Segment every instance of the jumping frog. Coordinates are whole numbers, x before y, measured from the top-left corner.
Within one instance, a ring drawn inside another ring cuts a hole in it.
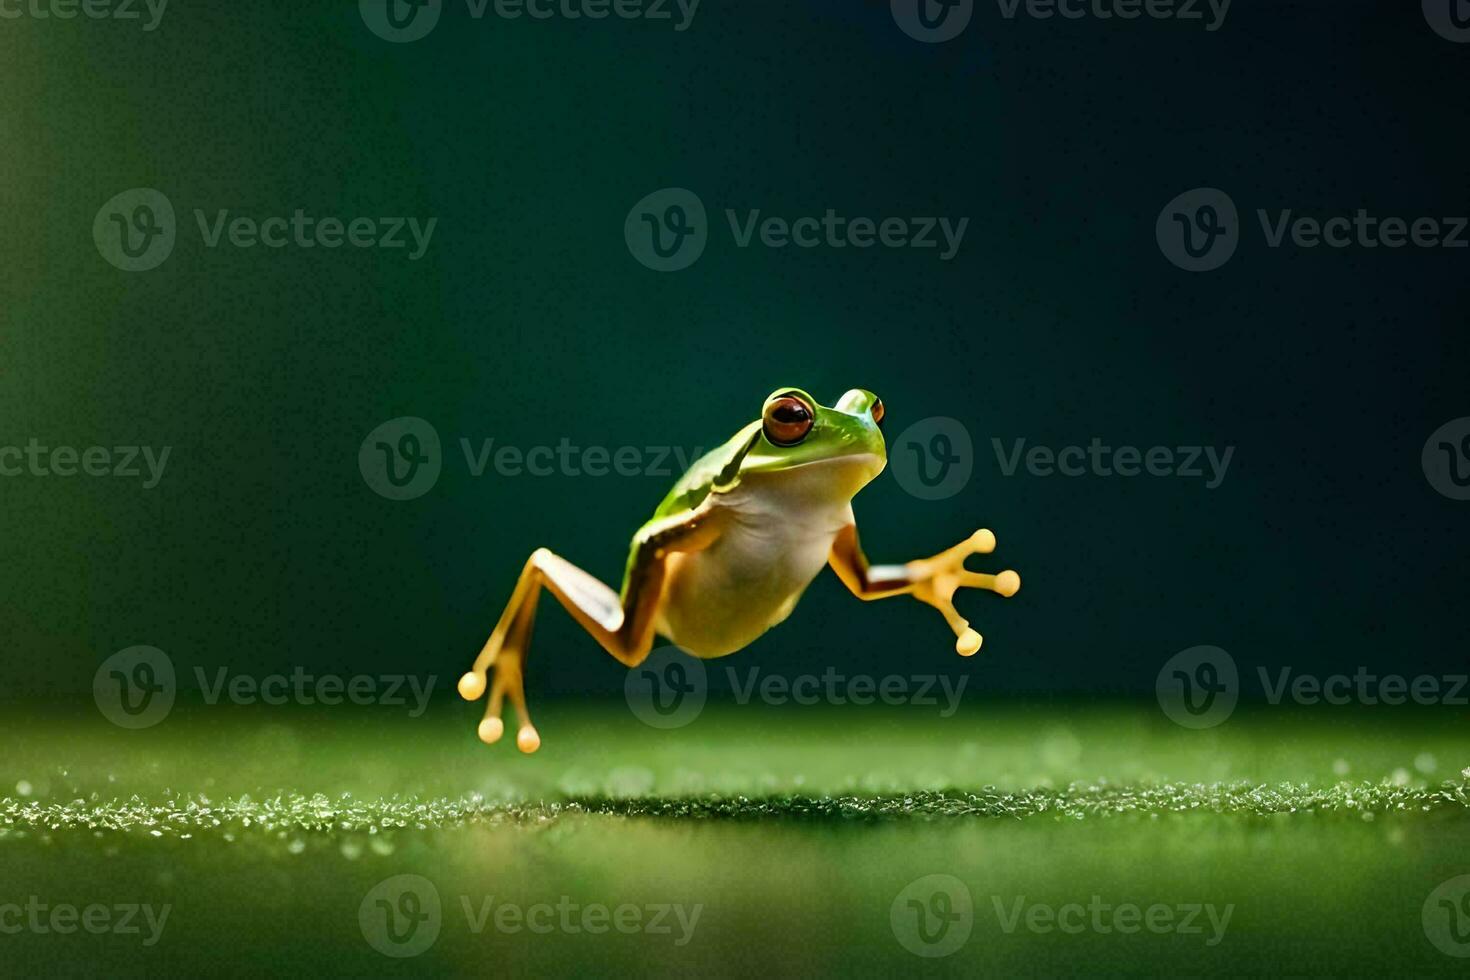
[[[1018,573],[1008,570],[992,575],[965,569],[965,558],[994,551],[995,534],[983,528],[940,554],[899,565],[870,565],[860,546],[850,499],[885,468],[884,403],[869,390],[851,389],[832,408],[821,406],[804,390],[782,387],[766,399],[760,416],[688,469],[633,538],[620,593],[544,547],[533,552],[524,566],[509,603],[470,670],[457,682],[460,695],[472,702],[485,694],[489,669],[496,671],[478,737],[490,744],[503,735],[502,702],[508,694],[519,715],[518,748],[529,754],[541,745],[524,703],[523,667],[540,591],[544,586],[609,654],[631,669],[647,658],[656,632],[694,656],[714,659],[740,650],[787,616],[825,563],[860,600],[909,595],[938,609],[957,636],[955,649],[962,657],[975,654],[983,640],[951,602],[958,587],[981,588],[1009,598],[1021,587]]]

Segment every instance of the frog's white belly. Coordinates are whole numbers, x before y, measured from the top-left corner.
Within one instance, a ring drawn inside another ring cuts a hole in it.
[[[718,657],[740,650],[790,614],[801,594],[826,564],[836,532],[853,522],[849,493],[832,494],[834,482],[829,471],[824,479],[801,479],[785,473],[779,480],[755,483],[715,497],[718,507],[728,508],[729,523],[716,541],[705,550],[669,555],[663,600],[656,625],[657,631],[688,652],[703,657]]]

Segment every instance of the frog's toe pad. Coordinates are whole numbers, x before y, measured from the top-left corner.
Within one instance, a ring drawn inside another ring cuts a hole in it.
[[[492,744],[498,741],[504,733],[504,721],[498,717],[487,717],[481,721],[478,727],[478,736],[483,743]]]
[[[1005,597],[1011,597],[1019,591],[1021,583],[1020,576],[1013,570],[1006,570],[997,574],[995,578],[995,591]]]
[[[973,629],[967,627],[959,635],[956,642],[956,651],[959,655],[968,657],[974,655],[981,647],[983,641],[981,635]]]
[[[997,544],[995,535],[991,530],[982,528],[974,532],[968,541],[975,553],[986,554],[993,552]]]
[[[541,740],[538,732],[532,725],[526,724],[519,729],[517,736],[517,745],[522,753],[531,754],[538,750],[541,744]]]
[[[474,671],[464,673],[458,682],[457,688],[460,695],[467,701],[474,701],[481,697],[485,691],[486,683],[485,675]]]

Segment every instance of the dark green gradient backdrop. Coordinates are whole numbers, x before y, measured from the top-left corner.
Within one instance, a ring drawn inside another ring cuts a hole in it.
[[[11,695],[84,693],[101,658],[132,643],[164,648],[192,684],[192,666],[459,674],[493,623],[528,552],[545,544],[615,584],[628,539],[674,477],[469,477],[457,443],[711,446],[749,419],[777,384],[800,384],[827,401],[858,384],[883,395],[892,433],[927,415],[961,418],[976,439],[975,476],[961,495],[926,503],[884,475],[855,504],[869,551],[878,561],[917,557],[988,525],[1026,586],[1011,603],[976,594],[961,601],[988,643],[975,661],[957,661],[945,624],[916,602],[858,603],[824,575],[789,622],[741,656],[770,670],[973,671],[973,691],[1143,693],[1177,649],[1212,642],[1253,667],[1463,673],[1469,508],[1436,494],[1418,464],[1428,433],[1470,410],[1466,395],[1467,251],[1266,248],[1253,212],[1466,215],[1467,47],[1436,37],[1415,4],[1235,2],[1221,31],[1175,21],[1005,20],[986,2],[956,42],[920,45],[896,30],[886,2],[704,0],[687,32],[649,21],[473,21],[457,3],[424,41],[389,45],[366,30],[354,3],[173,3],[156,32],[110,21],[0,21],[0,445],[172,445],[163,484],[148,492],[125,479],[4,478],[0,667]],[[416,263],[399,251],[204,248],[192,211],[272,216],[303,208],[314,216],[437,216],[430,252]],[[723,209],[770,215],[969,217],[960,255],[942,263],[933,251],[736,248]],[[989,439],[1084,445],[1094,436],[1112,444],[1236,446],[1221,488],[1186,479],[1002,476]],[[1244,241],[1223,270],[1191,276],[1166,262],[1154,241],[1154,217],[1175,194],[1203,184],[1228,190],[1243,212]],[[621,229],[632,203],[666,185],[691,188],[711,211],[711,243],[691,269],[658,275],[631,259]],[[445,441],[445,474],[427,496],[396,503],[372,493],[357,470],[358,445],[375,425],[403,414],[428,418]],[[158,270],[128,275],[103,262],[90,236],[94,214],[118,191],[157,187],[179,211],[180,243]],[[547,601],[531,664],[531,693],[619,690],[623,672]]]

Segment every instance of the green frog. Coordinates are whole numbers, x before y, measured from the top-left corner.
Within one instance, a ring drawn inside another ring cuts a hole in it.
[[[808,585],[825,565],[861,600],[909,595],[938,609],[956,635],[955,651],[969,657],[979,650],[983,638],[955,608],[952,597],[960,587],[981,588],[1009,598],[1020,589],[1020,576],[1010,569],[993,575],[965,569],[965,558],[994,551],[995,534],[982,528],[945,552],[899,565],[870,565],[861,548],[850,500],[885,468],[884,404],[873,392],[853,388],[828,408],[799,388],[779,388],[766,399],[759,418],[695,462],[674,485],[649,520],[634,534],[620,592],[545,548],[535,550],[525,564],[508,605],[471,668],[458,682],[459,693],[471,702],[486,694],[488,672],[494,669],[485,715],[477,731],[482,741],[493,744],[503,736],[502,704],[508,696],[519,717],[518,748],[529,754],[542,744],[525,705],[523,667],[540,592],[546,588],[607,652],[631,669],[648,657],[656,633],[698,658],[716,658],[738,651],[789,616]]]

